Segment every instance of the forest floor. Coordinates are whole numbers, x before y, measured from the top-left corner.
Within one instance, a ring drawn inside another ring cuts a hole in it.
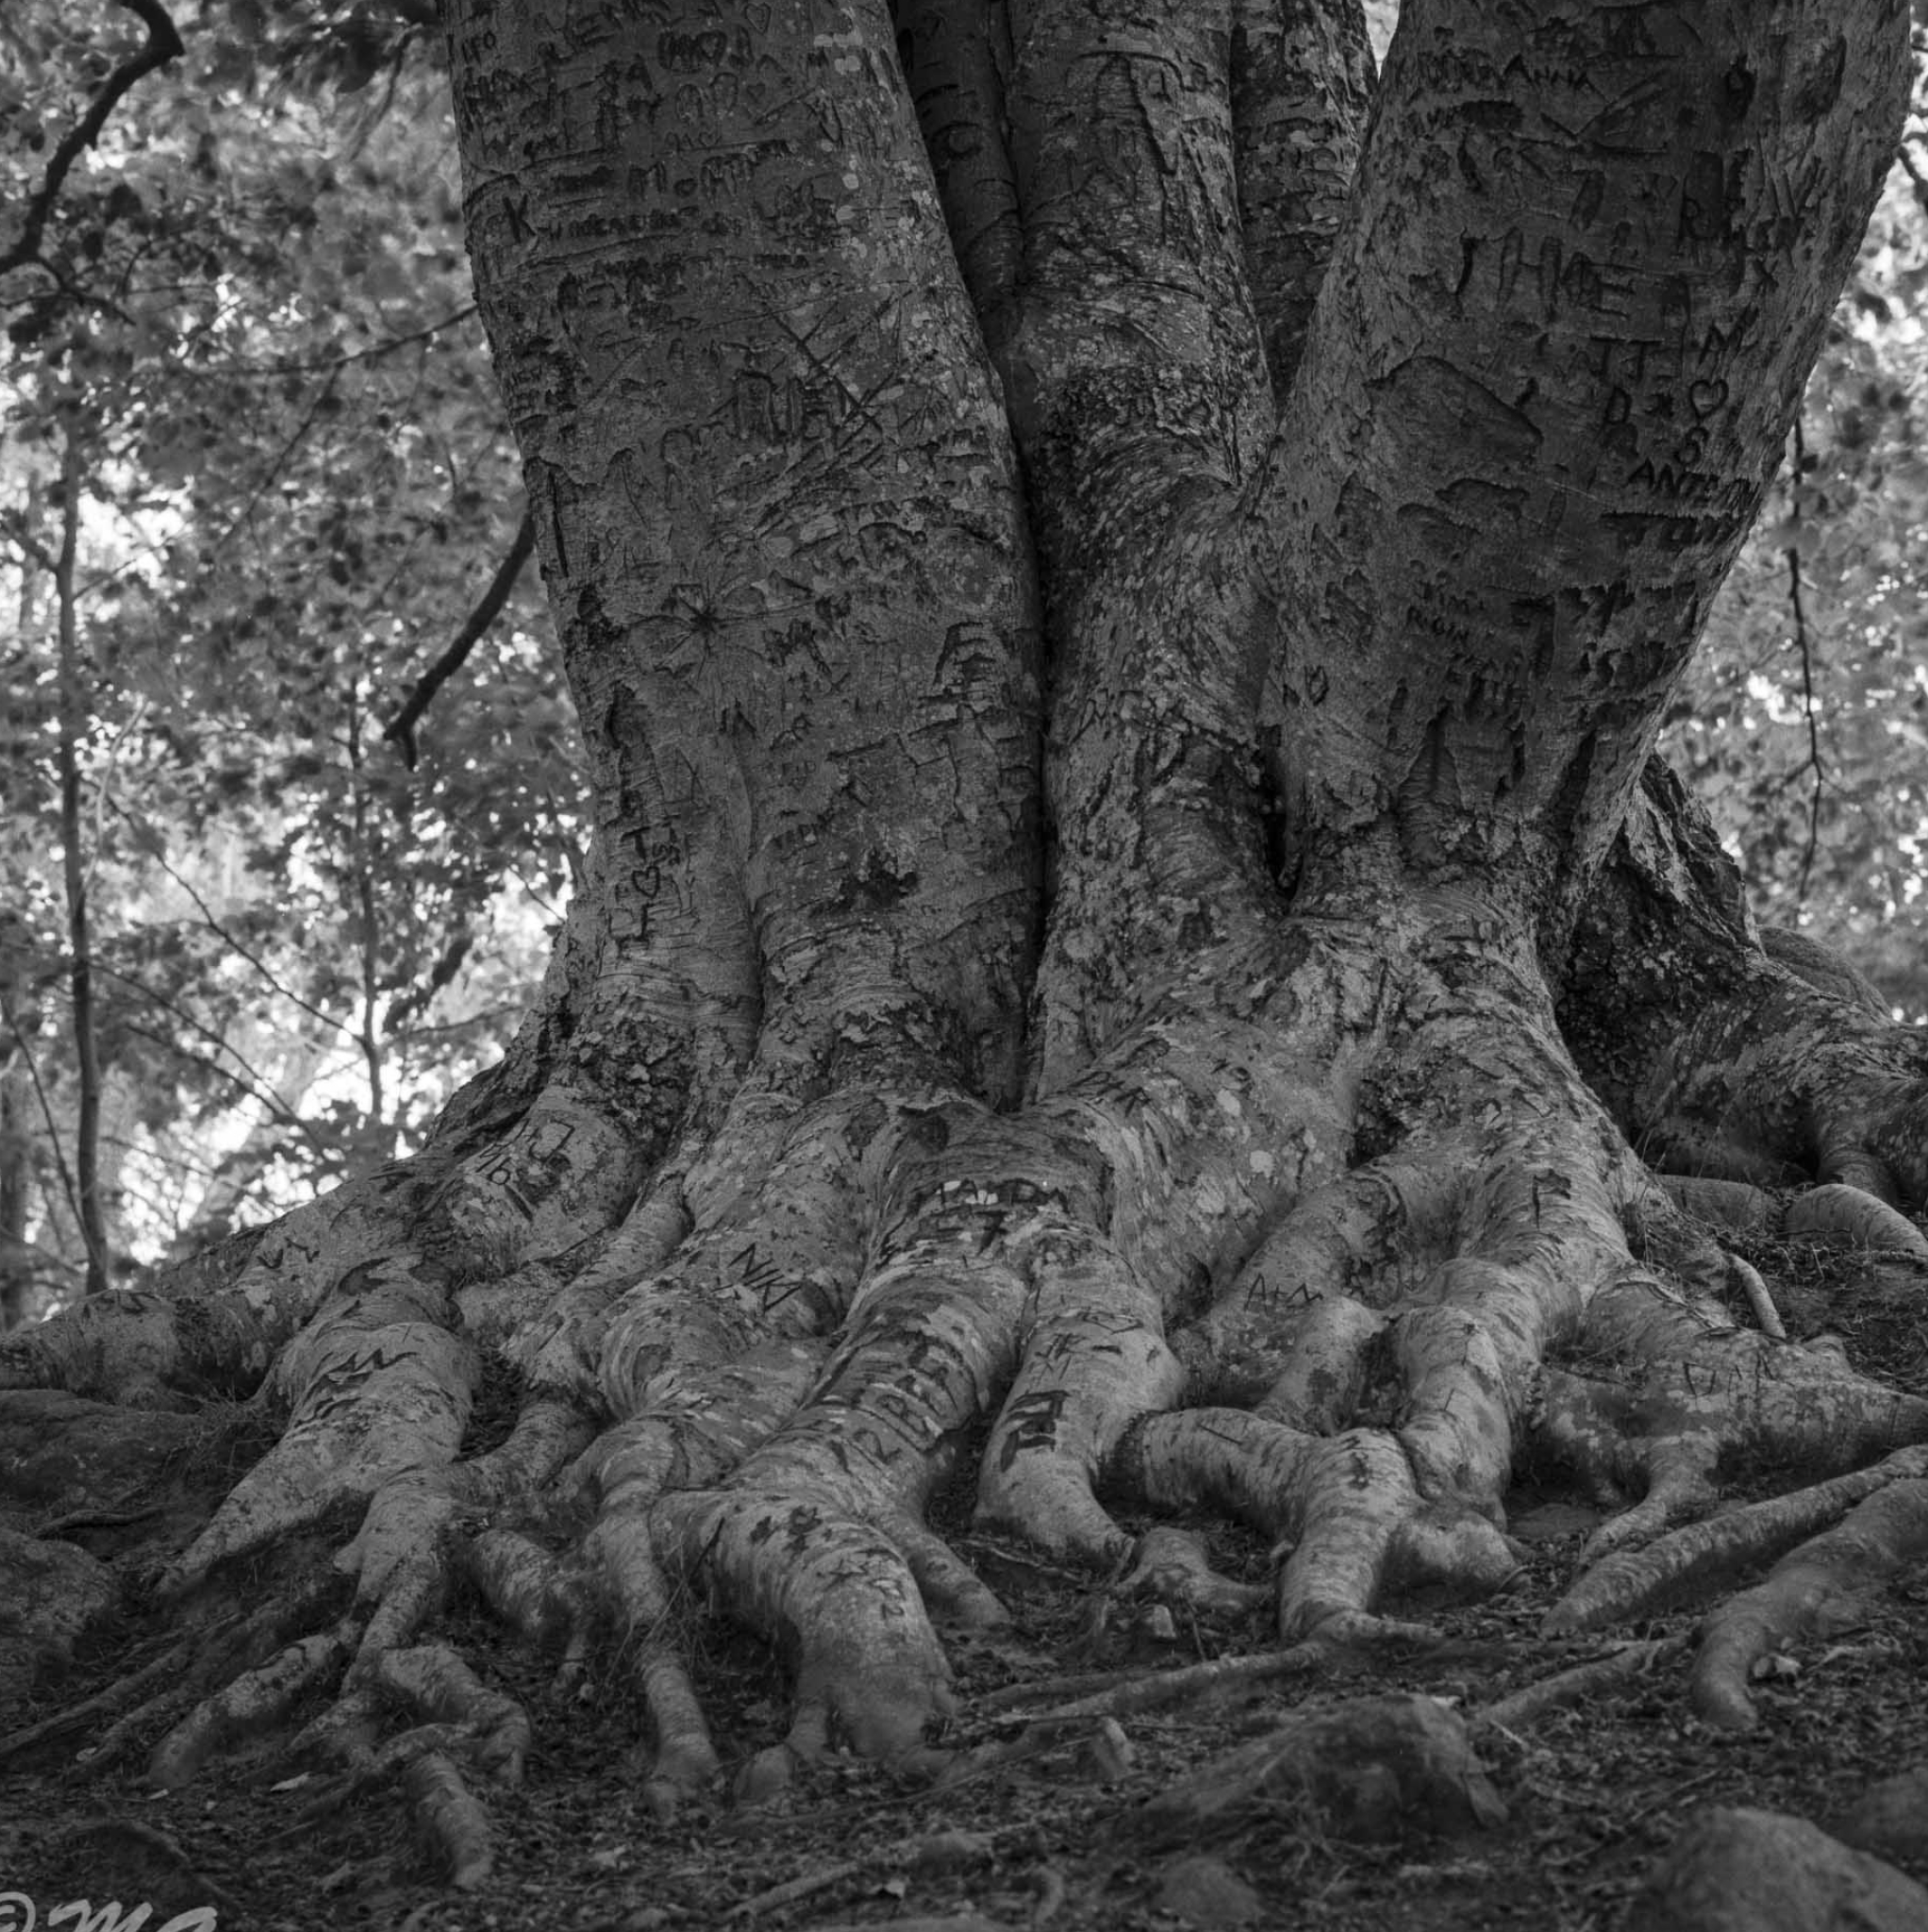
[[[833,1756],[771,1803],[690,1807],[666,1824],[651,1816],[638,1772],[639,1707],[616,1657],[557,1690],[554,1662],[518,1649],[476,1607],[455,1606],[440,1627],[489,1683],[524,1700],[536,1734],[522,1784],[485,1791],[497,1838],[492,1875],[468,1893],[451,1890],[418,1843],[396,1789],[366,1792],[317,1820],[299,1815],[324,1782],[261,1742],[170,1794],[154,1791],[140,1772],[149,1737],[102,1773],[75,1758],[78,1737],[0,1766],[0,1932],[116,1924],[58,1909],[75,1900],[154,1908],[146,1932],[195,1906],[213,1907],[220,1932],[467,1932],[536,1926],[561,1932],[810,1932],[893,1924],[902,1932],[1106,1932],[1244,1924],[1317,1932],[1434,1932],[1520,1925],[1546,1932],[1615,1932],[1637,1886],[1691,1811],[1706,1805],[1762,1806],[1827,1824],[1870,1783],[1928,1757],[1928,1570],[1915,1572],[1852,1627],[1770,1661],[1754,1731],[1723,1736],[1690,1716],[1682,1654],[1513,1733],[1476,1724],[1483,1706],[1621,1641],[1692,1632],[1694,1607],[1597,1641],[1554,1643],[1537,1634],[1600,1509],[1550,1485],[1511,1498],[1512,1530],[1533,1553],[1527,1577],[1505,1597],[1460,1608],[1421,1606],[1449,1641],[1123,1718],[1084,1720],[1039,1740],[1025,1721],[1075,1696],[1093,1674],[1139,1676],[1267,1649],[1262,1613],[1173,1618],[1008,1544],[959,1529],[969,1496],[953,1499],[954,1544],[1001,1594],[1013,1618],[1007,1629],[951,1641],[961,1710],[950,1743],[1012,1747],[968,1775],[935,1787]],[[1139,1807],[1187,1773],[1309,1708],[1390,1690],[1441,1698],[1464,1714],[1507,1812],[1504,1822],[1451,1838],[1348,1843],[1286,1796],[1245,1807],[1185,1843],[1149,1830]],[[1928,1393],[1928,1280],[1920,1270],[1808,1247],[1749,1253],[1774,1282],[1791,1333],[1840,1333],[1861,1367]],[[726,1762],[741,1762],[783,1735],[787,1682],[770,1650],[717,1620],[691,1620],[696,1671]],[[160,1633],[127,1629],[0,1728],[33,1721],[158,1654]],[[1262,1580],[1269,1557],[1259,1541],[1227,1526],[1213,1538],[1220,1566]],[[1011,1687],[1058,1680],[1022,1706]]]

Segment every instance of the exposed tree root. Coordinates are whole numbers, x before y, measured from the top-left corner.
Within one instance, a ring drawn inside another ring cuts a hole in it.
[[[1564,987],[1563,1030],[1586,1076],[1648,1161],[1677,1175],[1702,1177],[1696,1210],[1730,1224],[1779,1225],[1783,1208],[1757,1200],[1760,1190],[1815,1189],[1819,1201],[1794,1208],[1795,1224],[1922,1257],[1921,1236],[1903,1216],[1876,1215],[1865,1201],[1920,1209],[1928,1196],[1928,1056],[1917,1030],[1898,1026],[1840,983],[1841,973],[1791,968],[1785,945],[1763,946],[1710,821],[1662,760],[1651,758],[1608,864],[1597,879],[1578,931]]]
[[[1205,1610],[1238,1611],[1266,1603],[1273,1593],[1266,1586],[1240,1583],[1213,1572],[1204,1537],[1193,1529],[1158,1524],[1139,1538],[1131,1568],[1120,1581],[1116,1591],[1122,1598],[1141,1593],[1169,1604],[1185,1603]]]
[[[1792,1640],[1845,1627],[1864,1617],[1870,1597],[1899,1572],[1920,1563],[1928,1552],[1928,1480],[1915,1476],[1890,1481],[1859,1503],[1838,1523],[1783,1557],[1762,1583],[1720,1605],[1707,1619],[1691,1682],[1695,1710],[1707,1721],[1728,1731],[1751,1728],[1757,1717],[1747,1688],[1753,1664],[1774,1648]]]
[[[519,1709],[475,1685],[458,1660],[444,1653],[424,1662],[404,1657],[387,1675],[386,1688],[395,1699],[420,1709],[443,1705],[465,1716],[478,1706],[506,1707],[492,1726],[483,1720],[484,1751],[477,1752],[470,1724],[460,1722],[420,1724],[378,1743],[380,1720],[375,1699],[366,1692],[349,1692],[293,1740],[296,1752],[318,1752],[342,1768],[343,1776],[305,1805],[293,1831],[300,1831],[382,1785],[400,1781],[424,1838],[455,1886],[471,1890],[485,1881],[492,1868],[492,1841],[486,1809],[471,1791],[458,1760],[466,1761],[501,1783],[517,1782],[528,1727]]]
[[[1515,303],[1550,209],[1606,210],[1613,301],[1688,340],[1652,268],[1681,251],[1634,138],[1430,145],[1493,54],[1491,124],[1549,128],[1596,84],[1593,40],[1557,22],[1543,73],[1499,10],[1438,25],[1460,59],[1401,42],[1371,146],[1342,214],[1370,64],[1355,30],[1270,32],[1235,90],[1222,17],[1039,8],[996,103],[974,67],[959,103],[986,132],[1007,121],[1009,176],[939,163],[994,326],[981,330],[934,224],[914,214],[931,181],[879,8],[771,29],[811,71],[780,105],[709,90],[746,184],[701,246],[668,207],[586,242],[501,145],[517,99],[564,142],[585,181],[623,115],[572,121],[597,64],[621,56],[641,113],[655,29],[596,8],[573,36],[452,32],[484,304],[546,499],[537,521],[594,761],[599,837],[533,1023],[425,1148],[253,1241],[230,1278],[195,1295],[107,1295],[0,1346],[0,1440],[29,1509],[117,1513],[208,1400],[250,1400],[274,1445],[166,1554],[159,1591],[177,1616],[312,1556],[351,1516],[335,1592],[290,1582],[197,1667],[154,1774],[175,1785],[245,1740],[323,1710],[297,1738],[345,1780],[338,1796],[396,1776],[458,1885],[490,1867],[479,1786],[519,1774],[529,1722],[426,1630],[460,1574],[567,1671],[605,1644],[628,1662],[649,1731],[644,1795],[660,1813],[723,1768],[704,1717],[686,1625],[712,1601],[779,1644],[795,1674],[786,1741],[742,1767],[751,1798],[820,1752],[927,1762],[954,1711],[940,1626],[1002,1616],[995,1597],[928,1526],[926,1508],[968,1442],[983,1521],[1137,1591],[1238,1606],[1252,1587],[1213,1574],[1194,1532],[1162,1525],[1135,1550],[1114,1509],[1226,1510],[1275,1541],[1271,1596],[1295,1670],[1343,1646],[1429,1641],[1405,1598],[1504,1589],[1521,1561],[1504,1534],[1514,1465],[1529,1451],[1630,1506],[1595,1538],[1554,1627],[1604,1621],[1821,1530],[1709,1629],[1703,1698],[1744,1717],[1748,1660],[1915,1550],[1928,1406],[1789,1343],[1769,1292],[1682,1205],[1717,1225],[1843,1237],[1927,1260],[1903,1208],[1928,1194],[1928,1058],[1798,946],[1762,947],[1707,831],[1652,770],[1626,797],[1708,594],[1754,500],[1900,113],[1899,9],[1886,34],[1829,42],[1853,77],[1761,90],[1763,144],[1722,190],[1738,213],[1789,169],[1815,182],[1800,274],[1760,276],[1747,222],[1692,237],[1694,475],[1739,487],[1704,517],[1566,458],[1597,457],[1615,388],[1584,298]],[[1426,1699],[1318,1713],[1216,1767],[1135,1827],[1188,1832],[1307,1795],[1340,1830],[1489,1823],[1497,1815],[1462,1724]],[[1644,47],[1616,112],[1717,161],[1754,95],[1715,96],[1692,21]],[[29,1640],[70,1649],[121,1578],[38,1535]],[[773,242],[794,255],[833,109],[851,195],[809,240],[812,322],[763,300]],[[803,475],[798,422],[758,424],[750,391],[803,354],[849,458]],[[1829,1480],[1695,1540],[1735,1463],[1800,1466]],[[464,1456],[486,1347],[523,1374],[527,1400],[507,1440]],[[634,377],[638,306],[661,299],[682,373]],[[1032,534],[1049,581],[1055,687],[1042,758]],[[1117,1690],[1026,1738],[1079,1735],[1115,1764]],[[1283,851],[1261,837],[1259,774],[1286,805]],[[1034,854],[1040,803],[1056,822],[1048,908]],[[1405,220],[1404,170],[1427,171],[1428,219]],[[1504,403],[1463,371],[1517,364]]]
[[[1716,1470],[1726,1457],[1837,1472],[1928,1435],[1928,1399],[1904,1395],[1853,1372],[1832,1347],[1796,1348],[1732,1328],[1656,1284],[1634,1277],[1602,1306],[1587,1335],[1603,1353],[1621,1357],[1634,1343],[1637,1371],[1612,1378],[1547,1372],[1540,1438],[1607,1491],[1633,1491],[1641,1500],[1596,1532],[1586,1552],[1592,1560],[1649,1540],[1673,1524],[1705,1513],[1717,1497]],[[1594,1608],[1580,1619],[1564,1606],[1554,1611],[1551,1628],[1577,1628],[1612,1613]],[[1671,1340],[1663,1355],[1653,1344]]]
[[[266,1664],[243,1674],[203,1701],[158,1743],[149,1760],[148,1773],[158,1786],[172,1789],[187,1784],[216,1751],[280,1725],[301,1699],[338,1670],[351,1653],[353,1632],[339,1626],[294,1641]]]
[[[1108,1674],[1120,1680],[1098,1686],[1036,1714],[1034,1723],[1047,1724],[1103,1717],[1122,1718],[1180,1705],[1202,1703],[1281,1679],[1312,1674],[1331,1653],[1318,1644],[1307,1643],[1252,1656],[1221,1657],[1199,1664],[1151,1673]]]
[[[1668,1197],[1692,1217],[1725,1233],[1746,1236],[1767,1236],[1778,1231],[1784,1208],[1774,1194],[1751,1183],[1700,1174],[1662,1174],[1656,1177],[1658,1186]]]
[[[1914,1479],[1928,1473],[1928,1449],[1911,1446],[1873,1465],[1681,1526],[1640,1547],[1617,1550],[1590,1569],[1569,1591],[1548,1620],[1552,1631],[1576,1631],[1616,1621],[1634,1621],[1670,1604],[1692,1599],[1729,1582],[1748,1568],[1770,1561],[1837,1520],[1857,1503],[1894,1481]]]
[[[177,1715],[191,1711],[200,1700],[196,1690],[181,1688],[162,1691],[129,1709],[75,1754],[76,1765],[91,1774],[108,1768],[144,1738],[151,1738],[157,1725],[171,1724]]]
[[[416,1817],[445,1864],[452,1885],[460,1890],[474,1890],[485,1883],[492,1869],[492,1852],[486,1812],[468,1789],[454,1762],[440,1752],[428,1751],[408,1760],[402,1776]]]
[[[1551,1711],[1567,1708],[1592,1696],[1601,1689],[1651,1671],[1662,1662],[1684,1653],[1689,1646],[1687,1639],[1670,1638],[1621,1645],[1606,1655],[1539,1680],[1479,1708],[1472,1717],[1475,1730],[1483,1726],[1507,1733],[1529,1729]]]
[[[1830,1182],[1805,1191],[1789,1199],[1781,1218],[1781,1233],[1790,1236],[1806,1234],[1837,1237],[1867,1250],[1906,1257],[1918,1261],[1928,1262],[1928,1237],[1886,1201],[1860,1187]]]
[[[1205,1503],[1238,1516],[1289,1545],[1291,1553],[1280,1572],[1277,1598],[1280,1635],[1287,1642],[1318,1634],[1424,1638],[1424,1627],[1393,1624],[1369,1613],[1386,1595],[1440,1582],[1478,1595],[1501,1587],[1520,1571],[1519,1557],[1488,1521],[1463,1506],[1423,1500],[1398,1441],[1377,1431],[1353,1430],[1332,1438],[1312,1438],[1238,1409],[1195,1409],[1149,1421],[1132,1443],[1133,1457],[1118,1471],[1121,1482],[1151,1507],[1188,1513]]]
[[[0,1764],[14,1756],[23,1755],[58,1737],[117,1711],[155,1685],[181,1672],[186,1660],[183,1647],[168,1648],[144,1665],[116,1680],[98,1692],[51,1713],[47,1718],[0,1737]]]
[[[783,1644],[796,1674],[790,1734],[740,1771],[740,1794],[765,1797],[826,1747],[922,1762],[953,1712],[940,1624],[994,1624],[1001,1606],[922,1519],[969,1431],[989,1422],[979,1515],[1054,1553],[1120,1571],[1130,1592],[1237,1608],[1262,1592],[1214,1574],[1188,1518],[1216,1508],[1257,1526],[1277,1543],[1275,1657],[1100,1690],[1036,1721],[1015,1749],[1053,1748],[1076,1727],[1245,1680],[1313,1670],[1338,1647],[1431,1641],[1402,1598],[1501,1590],[1521,1565],[1503,1525],[1515,1458],[1549,1450],[1632,1506],[1599,1534],[1555,1628],[1605,1623],[1778,1552],[1916,1469],[1928,1407],[1852,1373],[1835,1350],[1781,1341],[1767,1288],[1637,1162],[1568,1064],[1534,960],[1488,909],[1460,896],[1388,914],[1278,924],[1166,989],[1073,1086],[1003,1116],[932,1074],[791,1093],[746,1082],[708,1147],[683,1145],[625,1211],[600,1194],[607,1234],[574,1270],[478,1208],[501,1292],[452,1280],[421,1240],[355,1262],[275,1357],[261,1402],[286,1407],[281,1436],[162,1576],[191,1611],[233,1571],[346,1506],[358,1523],[336,1559],[353,1600],[281,1602],[235,1634],[153,1758],[171,1784],[321,1694],[334,1700],[296,1741],[340,1769],[324,1804],[399,1777],[447,1869],[469,1884],[489,1870],[483,1788],[519,1773],[528,1718],[422,1633],[456,1574],[568,1672],[598,1646],[623,1660],[647,1719],[642,1795],[663,1816],[722,1771],[687,1657],[690,1622],[714,1601]],[[523,1366],[524,1400],[506,1440],[466,1457],[460,1444],[479,1371],[478,1337]],[[1734,1457],[1830,1472],[1810,1491],[1662,1534],[1707,1511]],[[1519,1694],[1519,1722],[1630,1665],[1614,1659]],[[1826,1209],[1899,1248],[1892,1209],[1870,1216],[1858,1196]],[[1110,1511],[1125,1504],[1175,1519],[1133,1546]],[[490,1169],[474,1162],[438,1196],[475,1206]],[[95,1311],[82,1356],[113,1357]],[[42,1373],[74,1356],[59,1342],[34,1358]],[[151,1337],[154,1310],[130,1305],[123,1316]],[[1227,1805],[1271,1788],[1261,1769]]]
[[[173,1837],[133,1818],[111,1815],[86,1819],[59,1838],[57,1853],[74,1869],[85,1871],[97,1892],[138,1898],[158,1916],[158,1924],[211,1929],[224,1920],[241,1921],[247,1909],[227,1888],[197,1867]]]
[[[1788,1340],[1787,1329],[1768,1286],[1757,1271],[1742,1258],[1735,1257],[1731,1258],[1732,1271],[1759,1330],[1773,1341],[1784,1341]]]

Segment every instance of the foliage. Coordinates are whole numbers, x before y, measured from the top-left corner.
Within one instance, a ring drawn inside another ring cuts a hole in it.
[[[81,476],[88,864],[99,946],[100,1039],[121,1142],[155,1150],[140,1171],[123,1164],[126,1235],[148,1253],[198,1220],[218,1226],[405,1146],[456,1083],[493,1056],[514,1020],[567,880],[578,807],[572,716],[549,672],[540,596],[524,583],[467,673],[437,699],[412,772],[381,731],[489,583],[522,513],[514,460],[471,308],[442,85],[404,21],[358,54],[311,10],[244,5],[182,23],[187,55],[136,85],[66,174],[33,256],[0,281],[8,337],[0,457],[0,675],[7,688],[0,864],[16,1088],[30,1058],[42,1092],[0,1147],[39,1171],[34,1240],[71,1257],[56,1157],[70,1103],[53,753],[58,727],[47,559],[69,451]],[[39,4],[10,12],[0,40],[0,207],[26,208],[59,142],[147,30],[130,11]],[[230,1184],[210,1172],[224,1154],[249,1170]]]
[[[1920,81],[1905,144],[1809,385],[1801,423],[1771,496],[1712,615],[1706,639],[1675,707],[1668,751],[1689,774],[1746,872],[1758,913],[1768,924],[1811,926],[1846,951],[1906,1016],[1928,1017],[1928,560],[1919,535],[1928,520],[1928,116]]]

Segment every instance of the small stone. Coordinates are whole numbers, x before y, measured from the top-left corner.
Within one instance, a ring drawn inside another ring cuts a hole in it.
[[[87,1626],[112,1606],[119,1587],[108,1566],[72,1543],[40,1540],[0,1527],[0,1574],[7,1577],[7,1589],[0,1600],[0,1636],[21,1639],[26,1650],[45,1659],[65,1659]]]
[[[1718,1807],[1695,1814],[1633,1901],[1623,1932],[1818,1932],[1818,1928],[1854,1928],[1854,1932],[1920,1932],[1928,1923],[1928,1890],[1877,1857],[1850,1848],[1804,1820],[1757,1809]]]
[[[988,1832],[952,1829],[936,1832],[915,1840],[907,1849],[907,1861],[914,1871],[928,1874],[969,1869],[989,1862],[993,1855],[993,1840]]]
[[[1208,1856],[1200,1855],[1180,1858],[1166,1868],[1158,1889],[1158,1905],[1189,1924],[1205,1927],[1235,1926],[1255,1924],[1263,1916],[1263,1904],[1257,1892],[1224,1863]]]
[[[1870,1786],[1856,1801],[1844,1818],[1831,1826],[1835,1836],[1847,1845],[1886,1857],[1903,1857],[1912,1861],[1928,1860],[1928,1763],[1923,1763]]]
[[[1325,1830],[1352,1841],[1385,1842],[1414,1837],[1452,1837],[1490,1828],[1504,1822],[1507,1810],[1473,1748],[1463,1719],[1435,1698],[1406,1695],[1355,1700],[1338,1709],[1292,1720],[1202,1766],[1127,1816],[1121,1828],[1146,1843],[1195,1840],[1201,1833],[1235,1829],[1255,1807],[1287,1797],[1319,1815]]]
[[[1106,1717],[1102,1720],[1082,1744],[1081,1762],[1085,1774],[1095,1781],[1108,1783],[1122,1779],[1135,1766],[1136,1753],[1124,1729],[1114,1718]]]

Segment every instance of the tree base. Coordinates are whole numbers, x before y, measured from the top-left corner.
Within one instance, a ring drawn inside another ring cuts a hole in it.
[[[165,1720],[149,1774],[171,1789],[257,1735],[289,1732],[350,1791],[399,1779],[462,1884],[490,1869],[482,1791],[520,1777],[530,1719],[426,1631],[464,1585],[569,1674],[613,1649],[649,1713],[644,1797],[660,1817],[706,1795],[724,1767],[691,1672],[696,1603],[713,1602],[776,1642],[793,1673],[790,1729],[737,1773],[739,1792],[767,1800],[827,1750],[934,1770],[957,1713],[940,1628],[993,1633],[1006,1609],[926,1521],[930,1497],[977,1441],[977,1519],[1186,1616],[1250,1602],[1252,1582],[1216,1574],[1194,1527],[1210,1511],[1245,1521],[1276,1551],[1267,1596],[1277,1639],[1323,1657],[1432,1641],[1405,1606],[1504,1591],[1524,1560],[1504,1531],[1506,1491],[1522,1456],[1551,1457],[1625,1508],[1600,1528],[1550,1631],[1587,1631],[1785,1554],[1784,1571],[1712,1624],[1695,1694],[1703,1711],[1745,1723],[1751,1664],[1913,1550],[1928,1398],[1861,1374],[1831,1341],[1787,1341],[1766,1282],[1673,1202],[1576,1075],[1531,948],[1483,901],[1456,891],[1363,915],[1337,904],[1229,939],[1069,1087],[1004,1116],[936,1077],[928,1056],[886,1015],[806,1093],[752,1078],[719,1123],[631,1201],[611,1190],[614,1127],[558,1089],[499,1141],[293,1218],[211,1302],[110,1297],[0,1350],[0,1374],[90,1385],[137,1360],[141,1410],[27,1391],[0,1398],[26,1495],[74,1488],[84,1514],[33,1511],[38,1524],[160,1507],[135,1444],[187,1443],[164,1487],[174,1540],[145,1580],[197,1636],[194,1669],[151,1697],[116,1699],[118,1737]],[[204,1519],[194,1501],[221,1479],[182,1403],[232,1381],[287,1327],[244,1419],[274,1418],[273,1441]],[[78,1629],[108,1597],[97,1564],[49,1564],[36,1628]],[[1776,1464],[1820,1474],[1815,1488],[1702,1524],[1731,1472]],[[474,1426],[490,1355],[515,1367],[514,1418]],[[1177,1519],[1137,1543],[1118,1511]],[[264,1604],[248,1578],[266,1560],[285,1580]]]

